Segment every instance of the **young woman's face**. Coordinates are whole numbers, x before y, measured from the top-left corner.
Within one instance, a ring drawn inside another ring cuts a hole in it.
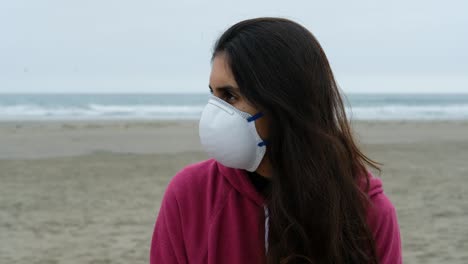
[[[228,64],[224,53],[220,53],[215,56],[213,60],[209,83],[210,92],[215,96],[216,96],[242,111],[253,115],[259,112],[261,110],[254,108],[241,93],[230,68]],[[267,123],[267,116],[263,116],[255,121],[257,132],[262,139],[268,138]]]

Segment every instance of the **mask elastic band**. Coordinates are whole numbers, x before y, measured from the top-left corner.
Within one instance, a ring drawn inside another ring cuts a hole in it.
[[[248,122],[251,122],[256,120],[257,119],[258,119],[263,116],[263,113],[262,112],[258,112],[258,113],[248,118],[247,119]]]

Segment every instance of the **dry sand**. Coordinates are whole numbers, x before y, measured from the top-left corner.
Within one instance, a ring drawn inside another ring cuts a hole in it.
[[[148,263],[148,255],[153,226],[166,184],[176,172],[186,165],[206,158],[198,142],[197,125],[193,122],[164,122],[98,121],[62,122],[16,122],[0,123],[0,263]],[[382,176],[386,192],[397,208],[402,235],[405,263],[468,263],[468,122],[356,122],[354,127],[365,152],[372,158],[384,163]]]

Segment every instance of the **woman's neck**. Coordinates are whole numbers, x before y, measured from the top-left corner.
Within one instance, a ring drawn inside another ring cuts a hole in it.
[[[267,156],[268,155],[265,155],[259,165],[256,171],[255,172],[260,175],[266,178],[270,178],[272,174],[272,171],[271,164]]]

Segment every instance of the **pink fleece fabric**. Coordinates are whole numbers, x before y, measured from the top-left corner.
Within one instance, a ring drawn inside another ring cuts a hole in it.
[[[187,166],[172,179],[167,188],[160,208],[154,229],[150,251],[150,264],[195,263],[225,264],[256,263],[265,263],[265,214],[263,209],[264,199],[255,189],[249,180],[245,171],[226,167],[211,158],[205,161]],[[375,240],[380,263],[385,264],[402,263],[400,234],[395,208],[383,192],[381,180],[370,175],[370,185],[369,196],[373,205],[369,208],[367,219]]]

